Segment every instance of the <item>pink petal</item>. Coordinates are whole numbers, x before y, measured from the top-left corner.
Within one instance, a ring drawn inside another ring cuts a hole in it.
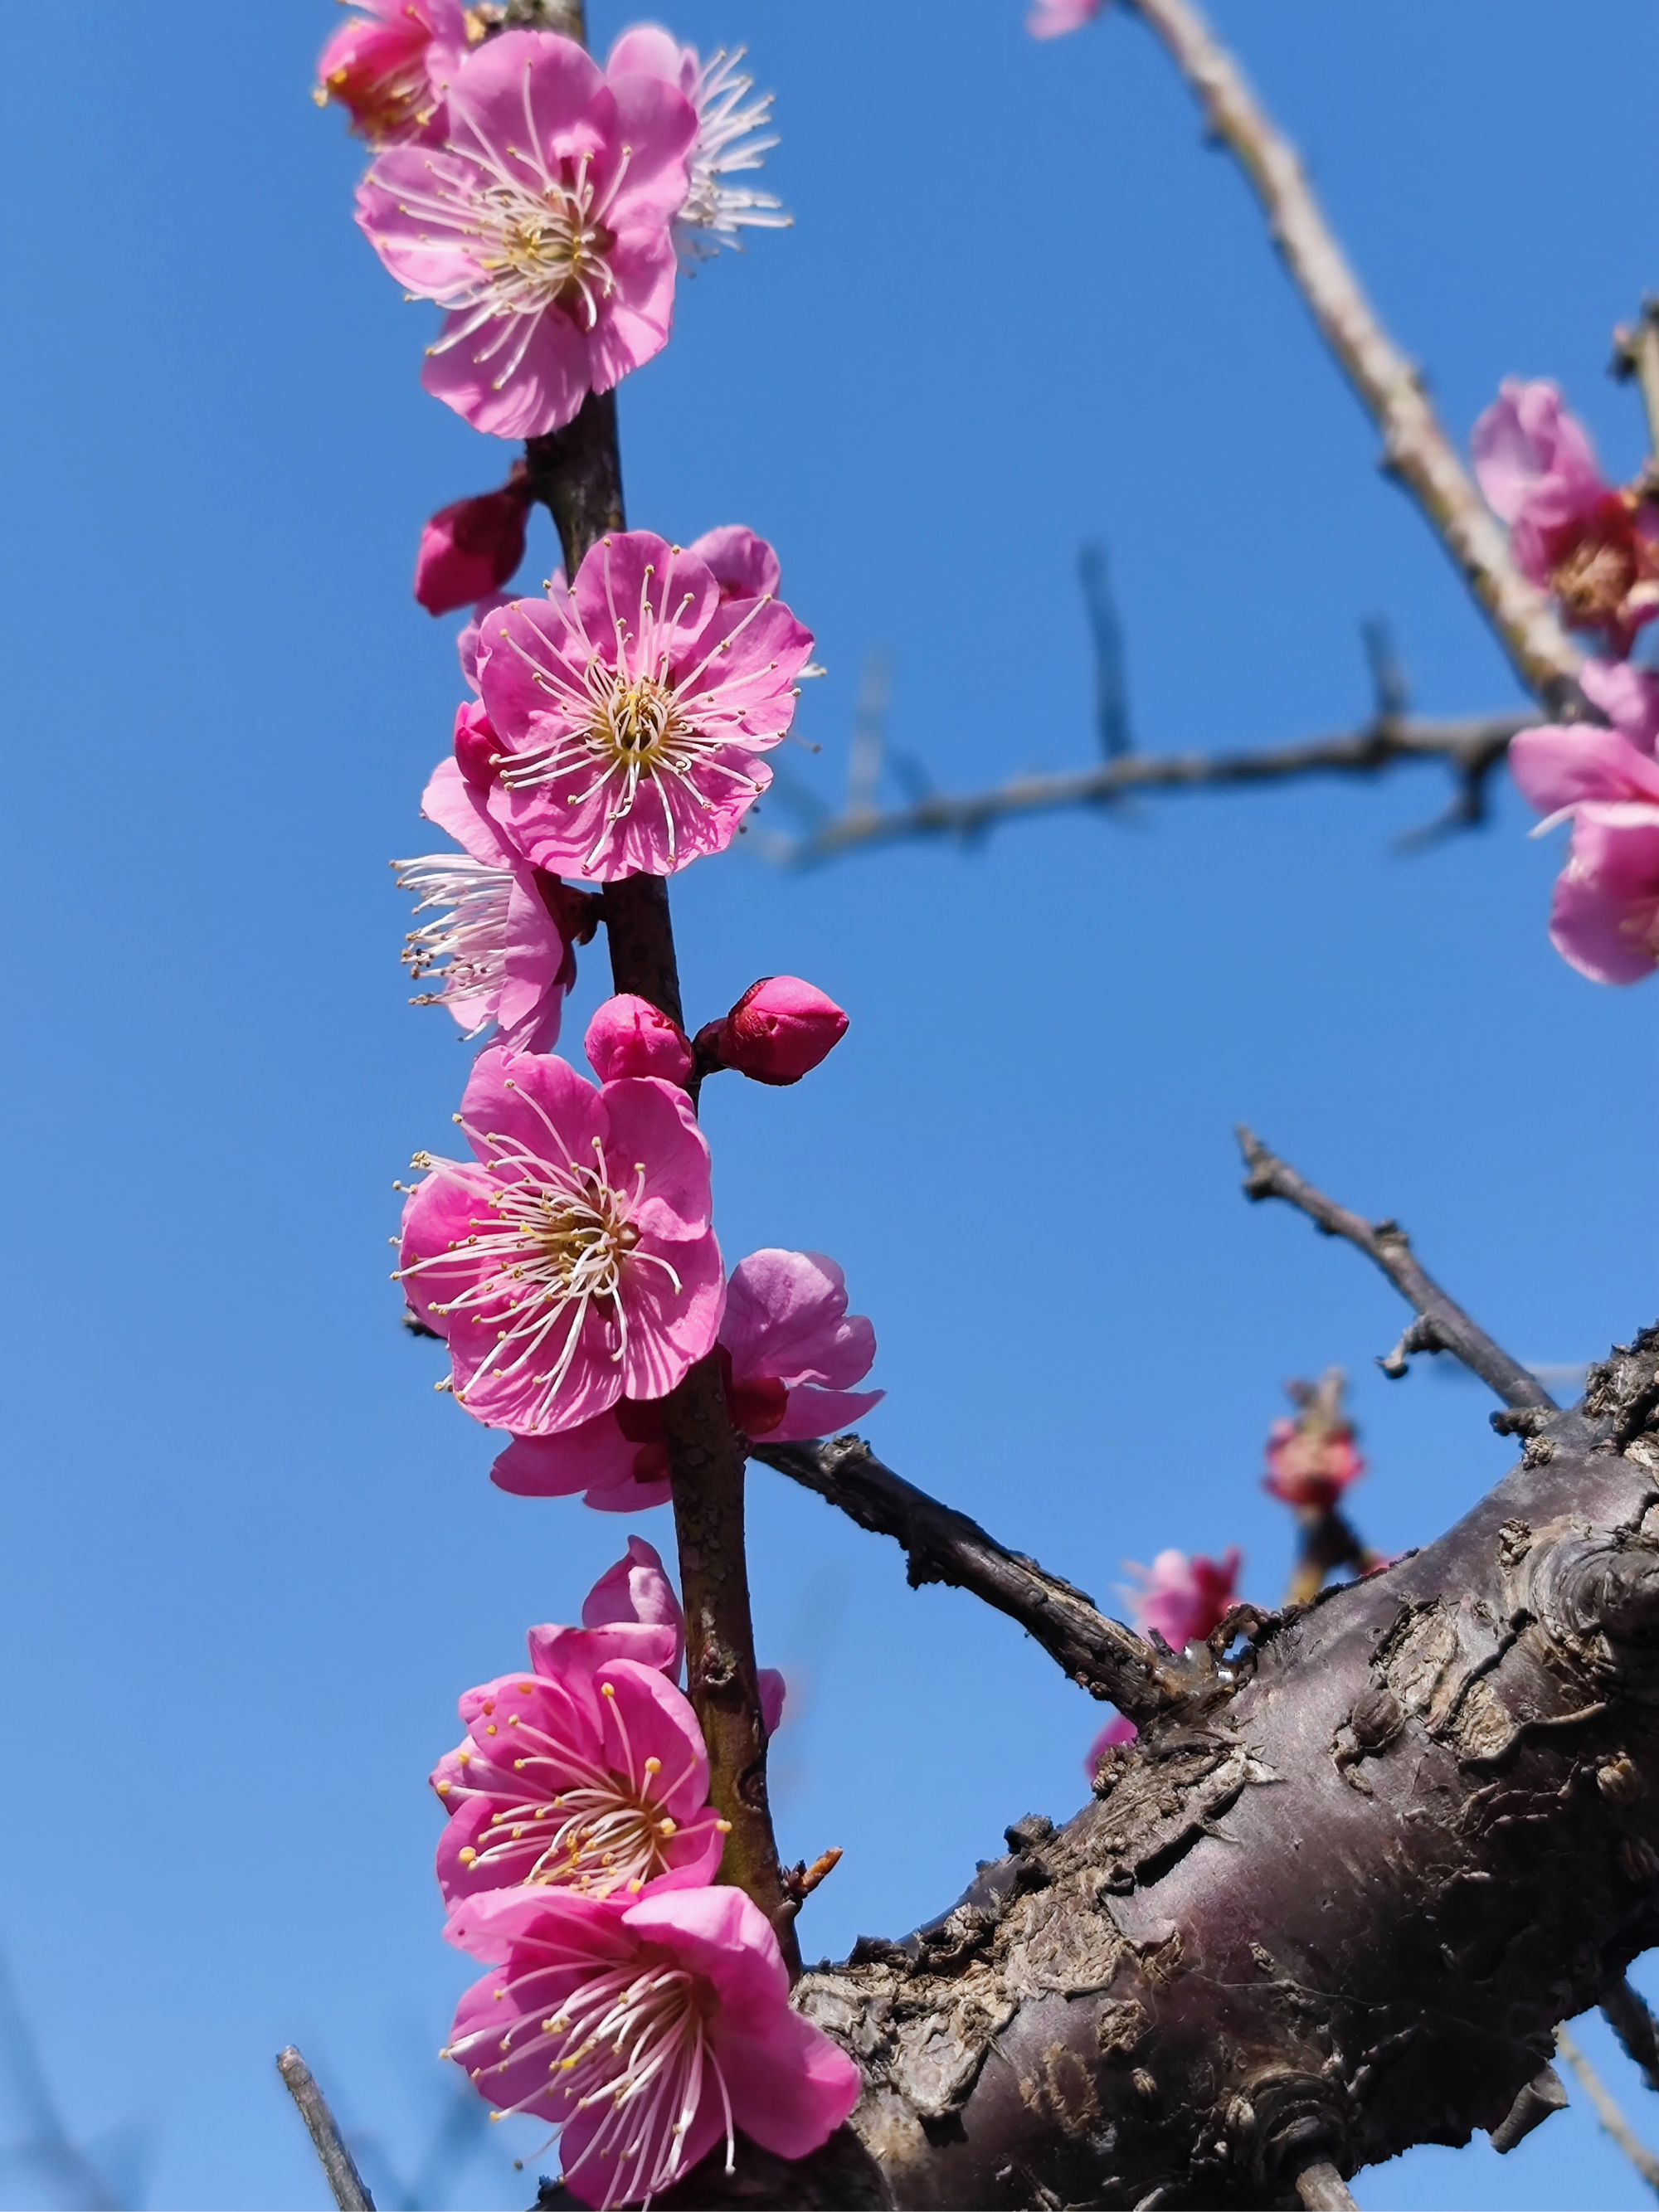
[[[678,1646],[672,1672],[678,1672],[684,1626],[683,1609],[654,1547],[640,1536],[629,1536],[626,1555],[597,1581],[584,1601],[581,1616],[585,1626],[592,1627],[615,1621],[633,1621],[673,1628]]]
[[[609,1124],[605,1148],[609,1172],[616,1188],[632,1189],[637,1179],[635,1163],[643,1164],[645,1172],[632,1218],[641,1229],[666,1238],[695,1237],[707,1230],[712,1206],[710,1152],[685,1092],[658,1077],[629,1077],[605,1084],[599,1093]],[[660,1395],[629,1392],[630,1395]]]
[[[626,1347],[619,1372],[613,1365],[612,1376],[620,1383],[617,1394],[647,1401],[665,1395],[714,1346],[724,1304],[724,1271],[716,1239],[711,1232],[693,1241],[663,1243],[647,1235],[632,1256],[623,1276],[629,1323]],[[659,1255],[672,1267],[679,1280],[677,1289],[662,1267],[648,1263]]]
[[[422,793],[421,805],[423,815],[449,834],[471,858],[487,866],[504,867],[517,864],[520,856],[504,839],[473,785],[469,782],[452,757],[438,764]]]
[[[1589,724],[1545,726],[1520,732],[1511,740],[1509,754],[1510,770],[1523,795],[1541,812],[1548,814],[1589,799],[1636,799],[1659,803],[1659,765],[1615,730]]]
[[[767,1443],[817,1439],[842,1432],[863,1418],[887,1395],[884,1390],[851,1392],[824,1389],[808,1385],[791,1389],[783,1419],[763,1438]]]
[[[862,2077],[852,2059],[821,2030],[793,2011],[786,2009],[759,2034],[732,2031],[718,2036],[718,2048],[731,2089],[733,2115],[739,2128],[763,2148],[785,2159],[800,2159],[823,2142],[850,2114],[862,2093]]]

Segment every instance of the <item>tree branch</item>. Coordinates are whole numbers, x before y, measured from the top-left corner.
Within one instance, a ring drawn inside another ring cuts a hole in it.
[[[373,2200],[346,2146],[328,2103],[297,2047],[289,2045],[277,2056],[276,2067],[310,2133],[338,2212],[374,2212]]]
[[[768,845],[771,856],[788,866],[808,867],[857,849],[933,837],[969,839],[1003,822],[1082,805],[1106,805],[1137,792],[1178,792],[1272,783],[1322,775],[1372,776],[1411,761],[1444,760],[1455,775],[1457,791],[1447,815],[1413,841],[1483,819],[1485,785],[1505,757],[1510,737],[1538,719],[1535,713],[1513,712],[1442,719],[1380,717],[1358,730],[1260,750],[1216,754],[1122,754],[1097,767],[1053,774],[1020,775],[989,791],[957,797],[930,793],[907,808],[852,810],[796,839],[774,835]]]
[[[1600,2008],[1629,2059],[1640,2069],[1650,2088],[1659,2094],[1659,2024],[1644,1998],[1623,1976],[1603,1992]]]
[[[1402,1376],[1410,1353],[1425,1351],[1449,1351],[1486,1382],[1509,1408],[1555,1410],[1555,1401],[1534,1375],[1508,1355],[1433,1281],[1413,1256],[1407,1233],[1393,1220],[1370,1224],[1315,1188],[1243,1126],[1237,1132],[1249,1172],[1243,1188],[1252,1202],[1277,1196],[1304,1212],[1323,1234],[1344,1237],[1370,1258],[1413,1307],[1419,1316],[1381,1366],[1392,1376]]]
[[[1583,2051],[1564,2025],[1557,2030],[1557,2051],[1571,2068],[1595,2107],[1601,2126],[1632,2163],[1656,2196],[1659,2197],[1659,2160],[1637,2136]]]
[[[1018,1622],[1080,1686],[1143,1725],[1213,1680],[1212,1673],[1164,1653],[1100,1613],[1086,1595],[1024,1556],[1006,1549],[975,1521],[921,1491],[884,1465],[855,1435],[816,1443],[750,1443],[751,1455],[822,1497],[869,1531],[894,1538],[906,1553],[910,1586],[938,1582],[966,1589]]]
[[[1582,660],[1545,598],[1515,567],[1504,532],[1486,507],[1429,404],[1418,371],[1385,332],[1322,212],[1293,148],[1270,119],[1232,58],[1216,40],[1192,0],[1127,0],[1162,42],[1195,94],[1209,131],[1239,162],[1262,206],[1274,244],[1321,331],[1383,436],[1383,466],[1408,489],[1482,607],[1522,682],[1560,716],[1583,709],[1576,677]]]

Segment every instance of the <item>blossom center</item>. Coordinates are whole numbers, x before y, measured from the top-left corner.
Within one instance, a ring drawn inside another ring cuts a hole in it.
[[[588,732],[597,749],[609,755],[613,763],[649,775],[659,760],[681,749],[690,732],[683,717],[672,687],[647,675],[631,679],[617,675],[599,702]]]
[[[491,279],[500,312],[532,314],[551,306],[562,309],[585,331],[595,328],[600,302],[615,290],[617,280],[608,258],[617,242],[616,234],[605,224],[586,154],[563,178],[551,178],[537,191],[503,178],[485,189],[478,211],[490,249],[479,255],[479,265]]]

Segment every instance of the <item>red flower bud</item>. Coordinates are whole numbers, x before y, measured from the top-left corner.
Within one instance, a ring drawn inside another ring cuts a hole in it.
[[[776,1085],[793,1084],[818,1065],[839,1041],[848,1027],[848,1016],[821,991],[796,977],[775,976],[760,980],[747,990],[722,1022],[708,1025],[696,1040],[702,1057],[712,1064],[733,1068],[757,1081]]]
[[[586,1054],[602,1083],[629,1077],[656,1077],[682,1085],[692,1073],[692,1050],[682,1030],[666,1015],[641,997],[623,993],[605,1000],[596,1012],[584,1040]]]
[[[419,604],[435,617],[473,604],[501,588],[514,574],[524,558],[529,494],[517,471],[500,490],[452,503],[430,518],[422,532],[413,592]]]

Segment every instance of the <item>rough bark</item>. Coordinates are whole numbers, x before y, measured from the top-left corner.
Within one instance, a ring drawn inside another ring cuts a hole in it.
[[[1296,2205],[1357,2170],[1424,2141],[1460,2145],[1482,2128],[1508,2146],[1554,2107],[1540,2090],[1558,2023],[1600,2002],[1659,1927],[1659,1329],[1597,1370],[1578,1408],[1536,1413],[1520,1465],[1446,1536],[1384,1571],[1268,1620],[1203,1710],[1153,1718],[1139,1742],[1113,1754],[1092,1801],[1061,1829],[1033,1815],[1011,1827],[1009,1856],[984,1866],[953,1909],[900,1942],[862,1938],[847,1963],[809,1971],[796,2001],[858,2058],[867,2087],[849,2131],[799,2168],[720,2175],[718,2158],[684,2184],[672,2203],[944,2206]]]

